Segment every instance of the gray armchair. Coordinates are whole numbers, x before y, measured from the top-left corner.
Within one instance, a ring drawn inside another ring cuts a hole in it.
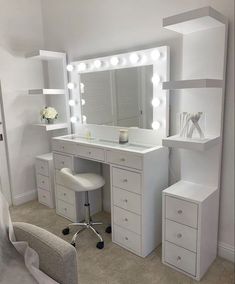
[[[24,241],[28,242],[29,246],[32,248],[38,253],[40,261],[40,269],[42,271],[53,279],[61,284],[78,284],[77,263],[77,254],[75,248],[68,243],[58,237],[47,231],[34,225],[18,222],[13,223],[15,235],[17,241]]]

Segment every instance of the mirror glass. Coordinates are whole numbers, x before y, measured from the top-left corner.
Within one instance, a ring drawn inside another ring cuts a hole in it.
[[[80,74],[82,105],[82,114],[88,124],[94,124],[109,125],[125,127],[136,127],[152,129],[151,125],[153,121],[153,107],[151,103],[153,95],[153,88],[151,79],[153,75],[153,68],[152,64],[147,66],[144,66],[103,71],[86,73]]]

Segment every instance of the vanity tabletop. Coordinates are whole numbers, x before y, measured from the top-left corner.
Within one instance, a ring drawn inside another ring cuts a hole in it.
[[[141,154],[145,154],[156,150],[162,148],[162,146],[156,145],[143,144],[131,142],[124,144],[119,144],[119,142],[118,141],[105,139],[97,138],[92,137],[88,138],[81,136],[73,134],[72,135],[68,135],[56,137],[53,138],[53,140],[69,141],[71,142],[80,144],[88,146],[95,146],[107,149],[119,150],[124,151],[137,153]]]

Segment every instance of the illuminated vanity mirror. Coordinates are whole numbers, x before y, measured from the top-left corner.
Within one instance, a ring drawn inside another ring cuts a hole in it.
[[[123,127],[134,127],[157,130],[161,132],[162,136],[166,136],[168,129],[168,91],[162,89],[162,82],[169,80],[169,48],[165,46],[121,54],[113,55],[105,57],[72,62],[66,67],[70,73],[70,80],[68,87],[70,90],[71,122],[75,123],[105,125]]]

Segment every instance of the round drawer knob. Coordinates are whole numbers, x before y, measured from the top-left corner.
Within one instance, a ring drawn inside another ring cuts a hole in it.
[[[64,165],[65,162],[64,161],[60,162]]]
[[[177,236],[177,238],[182,238],[182,234],[180,233],[178,233]]]
[[[120,160],[121,162],[125,162],[125,158],[121,158]]]
[[[64,208],[64,211],[67,211],[67,208]]]
[[[128,182],[128,179],[124,179],[123,181],[124,183]]]
[[[44,169],[43,165],[42,167],[41,165],[41,169]]]
[[[183,212],[181,209],[177,211],[178,214],[182,214]]]
[[[43,194],[43,198],[46,198],[45,194],[44,196]]]
[[[64,149],[64,146],[62,146],[62,149]]]
[[[124,202],[127,203],[129,201],[126,199],[124,199]]]
[[[64,196],[66,196],[66,193],[64,193]]]
[[[177,261],[180,261],[181,259],[181,257],[179,255],[177,258]]]
[[[43,184],[46,182],[42,181],[42,185]]]
[[[128,220],[128,218],[123,219],[127,222]]]
[[[125,237],[125,240],[128,240],[128,237]]]

